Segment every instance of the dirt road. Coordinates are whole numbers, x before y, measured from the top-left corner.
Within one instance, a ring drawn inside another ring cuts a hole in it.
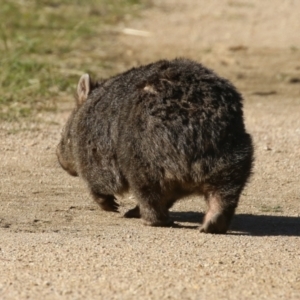
[[[300,299],[300,34],[300,2],[290,0],[256,1],[204,1],[154,0],[152,7],[142,13],[142,17],[125,26],[148,32],[147,36],[125,35],[117,36],[115,54],[119,71],[131,66],[163,58],[186,56],[201,62],[232,81],[244,95],[246,125],[255,142],[256,160],[253,178],[243,194],[230,231],[225,235],[200,234],[197,228],[205,211],[204,199],[190,198],[176,204],[170,215],[182,228],[152,228],[143,226],[140,220],[123,220],[122,215],[135,201],[129,197],[120,200],[122,214],[105,213],[98,208],[79,179],[70,177],[60,169],[54,154],[61,130],[73,103],[64,104],[58,113],[42,115],[43,122],[24,124],[24,130],[15,130],[16,124],[0,123],[0,291],[0,299]]]

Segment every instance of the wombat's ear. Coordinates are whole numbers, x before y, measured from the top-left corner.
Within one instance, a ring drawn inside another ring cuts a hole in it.
[[[77,105],[79,106],[83,104],[87,99],[91,89],[91,80],[89,74],[85,74],[83,75],[82,75],[78,83],[77,88]]]

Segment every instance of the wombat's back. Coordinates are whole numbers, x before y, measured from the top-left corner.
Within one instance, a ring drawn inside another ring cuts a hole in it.
[[[105,81],[93,90],[80,115],[79,130],[82,158],[78,161],[83,161],[82,168],[89,168],[85,158],[88,151],[92,157],[91,143],[98,154],[97,164],[101,161],[102,167],[113,171],[121,181],[115,185],[122,185],[122,178],[131,176],[132,171],[142,168],[146,165],[150,172],[160,179],[167,176],[183,181],[195,181],[204,180],[207,174],[211,173],[214,168],[220,168],[220,160],[237,159],[236,155],[232,158],[232,153],[239,153],[245,151],[246,144],[251,143],[250,138],[245,132],[243,120],[242,99],[232,84],[201,65],[192,61],[184,59],[178,59],[171,61],[162,61],[142,67],[132,69],[122,74]]]

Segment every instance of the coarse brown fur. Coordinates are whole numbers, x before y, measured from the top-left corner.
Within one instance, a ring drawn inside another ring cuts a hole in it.
[[[209,233],[225,233],[237,206],[240,195],[251,173],[253,161],[253,149],[251,137],[245,130],[242,107],[242,97],[232,84],[196,62],[185,59],[177,59],[170,61],[164,60],[151,64],[132,69],[124,73],[98,83],[93,84],[86,73],[79,82],[77,105],[67,123],[57,150],[58,159],[63,168],[73,175],[78,175],[85,180],[94,198],[103,209],[109,211],[117,211],[118,206],[115,195],[128,191],[133,192],[139,204],[126,213],[124,217],[142,217],[147,224],[154,226],[167,226],[171,224],[168,211],[175,201],[190,194],[203,195],[209,207],[200,230]]]

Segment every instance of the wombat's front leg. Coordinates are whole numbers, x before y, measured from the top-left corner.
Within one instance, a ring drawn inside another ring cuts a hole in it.
[[[203,224],[200,228],[200,232],[209,233],[226,233],[230,224],[233,215],[238,202],[238,195],[224,196],[217,192],[209,193],[205,196],[208,206],[208,210],[204,218]]]
[[[141,218],[141,214],[139,205],[137,205],[133,208],[128,210],[124,215],[125,218]],[[166,205],[167,209],[170,209],[173,205],[176,200],[177,199],[172,198],[168,200],[170,201],[166,201]]]
[[[95,192],[92,191],[92,195],[94,199],[103,210],[107,211],[118,212],[119,205],[115,200],[117,199],[112,195],[106,195]]]
[[[144,224],[150,226],[172,226],[173,222],[169,218],[169,214],[168,209],[162,199],[162,195],[156,190],[154,186],[149,186],[151,187],[147,187],[139,188],[136,192],[136,197],[139,201],[139,205],[138,205],[141,217],[144,221]]]

